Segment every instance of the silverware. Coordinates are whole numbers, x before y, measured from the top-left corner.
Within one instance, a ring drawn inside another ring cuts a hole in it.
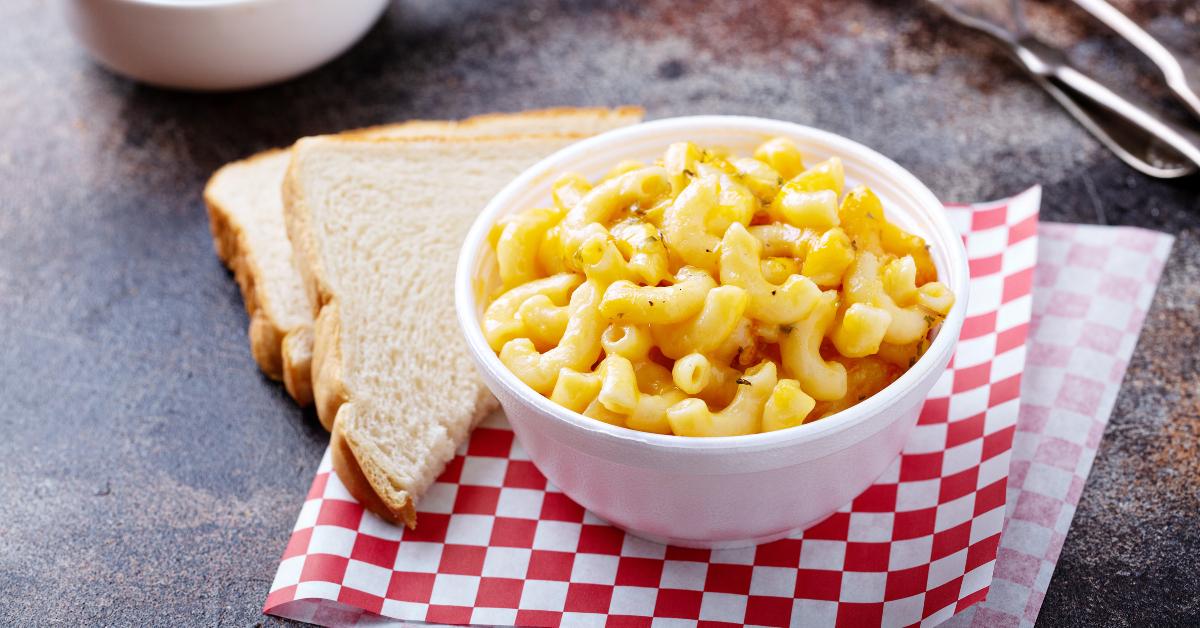
[[[1011,30],[964,10],[949,0],[928,0],[954,21],[979,31],[1003,46],[1014,60],[1073,117],[1128,165],[1147,175],[1160,178],[1178,178],[1200,170],[1200,147],[1166,122],[1107,88],[1071,66],[1064,52],[1036,38],[1026,27],[1020,0],[1010,0],[1010,9],[1015,27]],[[1175,64],[1159,65],[1169,81],[1179,63],[1159,44],[1156,51],[1167,55]],[[1181,83],[1176,79],[1173,91],[1187,102],[1185,93],[1195,97],[1183,79],[1182,90],[1177,88]],[[1075,0],[1083,4],[1105,4],[1100,0]],[[1149,35],[1142,32],[1147,40],[1157,44]]]
[[[1158,67],[1166,84],[1180,101],[1200,120],[1200,97],[1191,85],[1179,60],[1156,39],[1105,0],[1074,0],[1075,3],[1126,40],[1140,51]]]

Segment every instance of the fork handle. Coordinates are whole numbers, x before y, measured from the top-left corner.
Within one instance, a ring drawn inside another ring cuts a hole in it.
[[[1097,106],[1111,114],[1116,122],[1108,122],[1092,117],[1096,123],[1109,128],[1109,135],[1117,135],[1116,142],[1128,136],[1130,132],[1138,133],[1141,137],[1127,139],[1136,142],[1144,142],[1143,147],[1149,147],[1156,140],[1167,145],[1200,169],[1200,148],[1181,133],[1145,110],[1068,65],[1060,65],[1043,77],[1066,93],[1068,97],[1081,102],[1085,109],[1091,106]],[[1119,124],[1121,129],[1112,129],[1113,124]]]
[[[1154,63],[1162,73],[1166,83],[1176,96],[1190,111],[1196,119],[1200,121],[1200,97],[1191,85],[1178,59],[1155,38],[1105,0],[1074,0],[1075,3],[1133,45]]]
[[[1035,39],[1010,42],[1013,57],[1074,117],[1127,164],[1148,175],[1161,178],[1177,178],[1200,169],[1200,148],[1174,129],[1153,115],[1070,66],[1062,52],[1047,46]],[[1155,144],[1165,145],[1190,165],[1163,166],[1152,161]]]

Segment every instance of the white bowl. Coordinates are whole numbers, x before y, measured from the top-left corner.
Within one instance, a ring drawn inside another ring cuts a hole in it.
[[[69,0],[64,6],[68,25],[84,47],[103,65],[120,74],[155,85],[194,90],[225,90],[247,88],[285,80],[315,68],[344,51],[364,34],[384,10],[389,0]]]
[[[520,442],[540,471],[572,499],[602,518],[630,532],[655,541],[694,547],[733,547],[766,542],[792,534],[828,516],[868,487],[897,457],[927,395],[947,365],[959,336],[966,309],[968,268],[962,243],[934,195],[910,173],[876,152],[837,135],[782,121],[748,117],[700,116],[660,120],[609,132],[567,147],[530,168],[496,195],[472,226],[459,256],[455,288],[458,318],[485,381],[501,403]],[[927,239],[941,278],[959,297],[925,356],[888,388],[849,409],[810,424],[773,432],[734,437],[694,438],[645,433],[606,424],[562,408],[529,388],[511,373],[488,346],[480,328],[481,297],[498,284],[494,255],[485,241],[489,229],[502,215],[549,203],[551,184],[558,173],[574,171],[596,179],[621,159],[654,160],[672,142],[684,140],[727,147],[746,155],[759,143],[775,135],[793,138],[810,163],[835,155],[844,160],[847,185],[867,184],[881,197],[889,219]]]

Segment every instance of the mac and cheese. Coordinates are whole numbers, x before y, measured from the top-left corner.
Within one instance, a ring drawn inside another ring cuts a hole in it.
[[[806,168],[799,149],[787,138],[773,138],[745,158],[686,142],[671,145],[658,163],[621,162],[595,185],[576,173],[563,176],[553,185],[551,207],[530,209],[500,221],[491,233],[501,287],[484,313],[482,325],[487,341],[515,376],[559,405],[597,420],[637,430],[685,436],[729,436],[782,429],[817,420],[858,403],[890,384],[919,359],[954,302],[954,294],[940,281],[924,240],[888,221],[878,198],[864,186],[845,191],[843,163],[836,156]]]

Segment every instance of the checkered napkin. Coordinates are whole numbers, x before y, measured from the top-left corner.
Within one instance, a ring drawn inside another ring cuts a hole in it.
[[[1007,490],[1007,511],[993,581],[986,602],[954,618],[949,625],[978,627],[1033,626],[1106,425],[1173,240],[1169,235],[1138,229],[1043,223],[1039,228],[1038,265],[1034,280],[1033,318]]]
[[[388,620],[519,625],[690,625],[715,622],[735,624],[936,624],[984,599],[991,583],[1005,518],[1006,484],[1017,417],[1031,308],[1039,191],[1035,189],[1001,203],[946,208],[964,238],[971,264],[970,308],[956,356],[932,392],[901,456],[873,486],[832,516],[795,537],[754,548],[714,551],[664,547],[627,535],[587,513],[546,481],[530,462],[500,415],[490,418],[473,436],[421,503],[419,530],[405,532],[363,512],[323,460],[264,607],[268,613],[324,624],[374,623]],[[1020,518],[1023,495],[1014,500]],[[1090,392],[1074,387],[1068,396]]]

